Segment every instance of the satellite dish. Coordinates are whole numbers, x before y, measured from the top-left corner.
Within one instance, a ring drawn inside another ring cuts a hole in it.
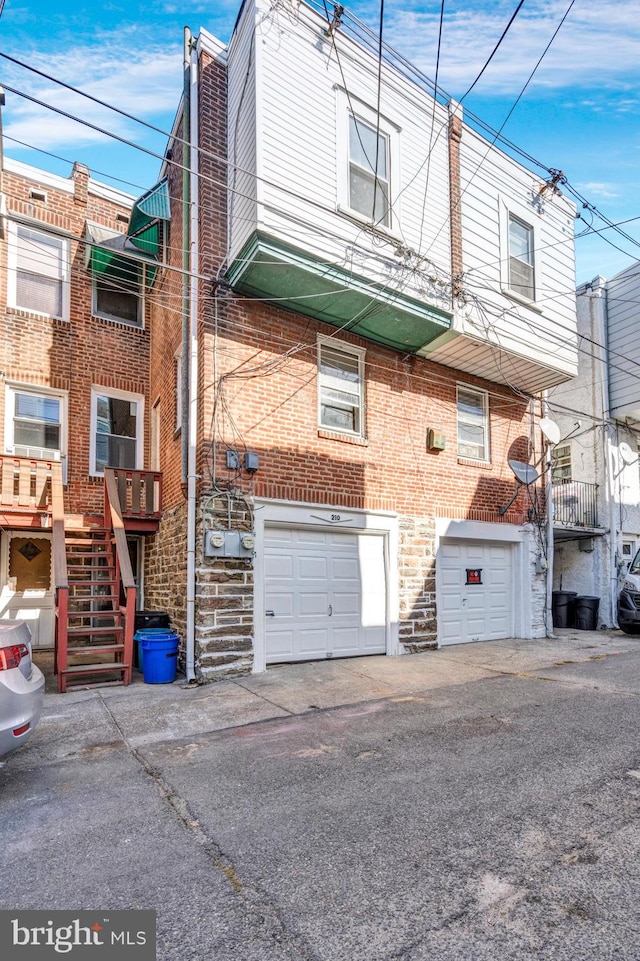
[[[618,448],[619,454],[623,462],[627,465],[634,463],[638,458],[638,454],[625,442],[620,443]]]
[[[545,417],[540,420],[539,425],[543,434],[550,444],[555,445],[559,442],[561,435],[560,429],[557,423],[549,418]]]
[[[508,463],[516,478],[522,485],[529,485],[533,483],[538,479],[539,475],[535,468],[529,464],[515,460],[509,460]]]

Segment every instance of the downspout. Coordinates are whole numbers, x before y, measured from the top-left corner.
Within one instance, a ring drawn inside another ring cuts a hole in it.
[[[615,467],[613,454],[614,446],[617,442],[617,428],[612,421],[610,407],[609,359],[606,288],[600,279],[598,287],[597,306],[598,329],[594,331],[593,315],[596,301],[593,292],[589,294],[590,314],[592,321],[592,336],[595,341],[603,345],[601,360],[602,373],[601,382],[601,401],[603,436],[603,448],[605,484],[605,496],[609,511],[609,590],[610,622],[611,627],[617,627],[617,599],[618,589],[617,546],[618,528]]]
[[[189,273],[190,259],[190,180],[191,158],[190,135],[190,59],[193,40],[189,27],[184,27],[183,64],[183,124],[182,137],[183,141],[182,202],[182,342],[181,357],[181,377],[179,387],[181,398],[181,482],[184,491],[187,485],[188,467],[189,403],[189,379],[188,374],[190,287]]]
[[[187,499],[187,573],[186,596],[187,635],[186,644],[186,683],[195,683],[195,612],[196,588],[197,465],[198,413],[198,320],[199,214],[199,193],[198,170],[199,166],[198,81],[198,53],[191,37],[190,49],[189,92],[190,143],[189,184],[189,274],[188,351],[188,385],[189,391],[188,414]]]
[[[546,637],[551,638],[555,637],[553,630],[552,597],[553,589],[554,559],[554,511],[552,465],[552,443],[547,442],[545,451],[546,489],[546,541],[547,545],[546,558],[546,579],[545,616]],[[546,389],[542,394],[541,404],[543,417],[549,417],[547,394]]]

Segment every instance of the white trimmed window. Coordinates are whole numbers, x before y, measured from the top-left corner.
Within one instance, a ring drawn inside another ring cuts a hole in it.
[[[540,286],[540,263],[538,249],[540,245],[539,230],[533,212],[525,206],[500,200],[501,267],[501,284],[503,291],[515,299],[531,305],[535,304]]]
[[[144,398],[140,395],[128,393],[109,388],[94,387],[92,391],[91,412],[90,474],[95,475],[102,475],[105,467],[137,469],[142,467],[144,454],[143,435]]]
[[[534,229],[512,214],[509,214],[509,289],[528,300],[535,300]]]
[[[360,220],[393,231],[397,226],[399,212],[393,201],[400,193],[398,178],[399,170],[399,128],[369,106],[337,87],[337,151],[337,187],[338,209]]]
[[[70,252],[68,239],[45,232],[28,225],[10,221],[8,240],[8,306],[59,319],[69,320],[69,264]]]
[[[557,482],[567,480],[571,480],[572,476],[571,449],[571,445],[568,444],[554,447],[552,451],[552,475],[553,481]]]
[[[42,388],[35,389],[27,385],[7,384],[5,398],[5,451],[16,456],[50,460],[63,460],[66,453],[67,411],[67,395]]]
[[[386,226],[390,226],[390,160],[389,137],[351,113],[349,119],[349,207],[364,216],[366,220]]]
[[[364,350],[353,348],[329,338],[318,340],[318,427],[328,430],[360,437],[364,437]]]
[[[462,385],[458,385],[457,390],[457,444],[458,456],[465,458],[487,462],[489,458],[489,435],[488,396],[486,392]]]

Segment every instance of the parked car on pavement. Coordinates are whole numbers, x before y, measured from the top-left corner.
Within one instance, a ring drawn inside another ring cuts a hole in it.
[[[32,661],[30,629],[24,621],[0,619],[0,758],[4,757],[25,743],[31,735],[39,719],[42,707],[45,682],[44,675]]]

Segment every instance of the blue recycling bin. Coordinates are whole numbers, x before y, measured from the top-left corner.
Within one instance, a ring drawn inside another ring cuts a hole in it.
[[[143,673],[143,668],[144,654],[142,644],[143,637],[150,637],[158,639],[163,639],[172,638],[176,635],[168,628],[143,628],[135,632],[134,637],[136,643],[137,657],[137,669]]]
[[[140,643],[143,654],[143,677],[145,683],[153,684],[172,683],[176,679],[178,650],[180,640],[179,635],[170,632],[158,630],[152,633],[148,631],[143,633]]]

